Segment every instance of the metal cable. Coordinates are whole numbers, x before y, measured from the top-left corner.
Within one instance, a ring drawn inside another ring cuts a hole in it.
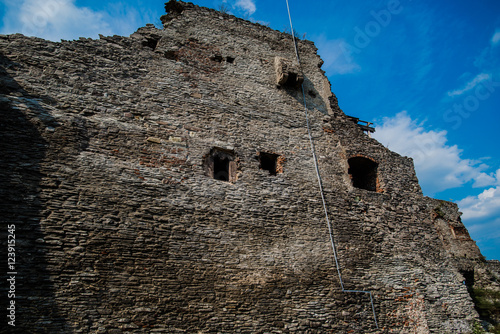
[[[304,88],[304,84],[302,82],[301,86],[308,133],[311,149],[321,197],[328,229],[336,267],[342,292],[349,293],[360,293],[369,294],[376,328],[379,329],[374,305],[372,291],[349,290],[345,290],[339,263],[338,260],[335,243],[334,241],[332,225],[329,218],[326,201],[324,194],[321,175],[319,170],[317,157],[315,151],[314,142],[312,136]],[[286,0],[287,9],[290,23],[292,37],[296,56],[299,67],[300,69],[301,64],[294,31],[292,21],[288,0]]]

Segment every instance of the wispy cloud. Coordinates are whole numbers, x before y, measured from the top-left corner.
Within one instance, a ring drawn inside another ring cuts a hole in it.
[[[494,34],[491,39],[491,44],[494,46],[498,45],[500,42],[500,28],[497,28]]]
[[[447,92],[448,96],[453,97],[459,96],[473,89],[479,84],[484,81],[489,80],[491,76],[489,74],[485,73],[481,73],[477,75],[473,78],[473,79],[466,83],[463,88]]]
[[[405,19],[410,21],[418,36],[425,36],[425,38],[415,38],[413,49],[414,54],[413,71],[415,76],[413,79],[415,86],[420,85],[429,85],[429,75],[434,70],[436,57],[435,57],[433,45],[440,36],[435,33],[436,20],[439,20],[439,15],[436,15],[436,10],[432,8],[426,8],[422,7],[420,10],[414,11],[409,11],[405,12]],[[403,38],[408,38],[405,34]],[[403,31],[407,33],[404,29]]]
[[[497,181],[494,176],[484,172],[489,167],[476,160],[461,158],[462,150],[455,145],[447,145],[447,131],[441,131],[425,130],[424,124],[412,119],[406,112],[402,112],[391,118],[384,118],[381,125],[377,127],[374,137],[390,149],[400,154],[413,158],[418,178],[425,193],[431,195],[444,190],[459,187],[468,182],[473,182],[473,187],[484,187],[493,185]]]
[[[18,32],[30,36],[35,36],[55,41],[62,39],[76,39],[80,37],[88,37],[97,38],[99,33],[106,35],[116,34],[121,35],[129,35],[143,24],[143,20],[155,21],[154,17],[159,17],[159,13],[141,13],[126,4],[117,2],[108,4],[107,11],[95,11],[86,7],[80,7],[76,5],[76,0],[22,0],[20,1],[8,1],[4,19],[4,26],[1,32],[5,34]]]
[[[4,19],[5,25],[2,33],[10,33],[19,32],[29,36],[35,36],[56,41],[62,39],[72,39],[82,36],[86,37],[95,36],[99,33],[105,33],[110,31],[110,28],[104,17],[103,13],[95,12],[85,7],[77,8],[72,0],[51,0],[47,1],[39,0],[25,0],[10,4]]]
[[[322,56],[324,63],[323,69],[332,75],[354,73],[360,71],[361,67],[355,62],[352,55],[352,51],[344,39],[328,39],[323,35],[315,39],[315,43],[318,48],[319,52]]]
[[[493,33],[489,44],[485,46],[483,50],[479,53],[477,55],[473,63],[474,66],[477,67],[479,73],[462,87],[462,88],[450,91],[446,94],[450,97],[454,97],[459,96],[473,89],[484,81],[498,81],[500,77],[500,48],[498,47],[500,44],[500,28],[497,28],[494,33]],[[466,73],[462,75],[470,77],[470,73]]]
[[[257,9],[255,4],[254,0],[238,0],[234,5],[235,7],[244,11],[247,15],[251,15],[255,13]]]

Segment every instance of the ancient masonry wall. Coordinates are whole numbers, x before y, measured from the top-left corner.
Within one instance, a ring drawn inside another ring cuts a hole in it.
[[[339,108],[312,42],[298,41],[302,68],[297,69],[291,36],[225,14],[181,2],[170,1],[162,31],[148,24],[129,37],[113,36],[56,43],[20,35],[0,36],[1,85],[0,160],[2,247],[6,248],[5,225],[16,225],[16,330],[40,333],[324,333],[469,333],[470,324],[477,316],[462,275],[479,261],[481,254],[464,227],[454,204],[423,197],[410,159],[391,152],[362,132]],[[342,293],[334,262],[307,133],[302,96],[297,86],[303,79],[315,147],[346,289],[372,291],[380,329],[375,328],[368,295]],[[367,190],[353,186],[360,172]]]

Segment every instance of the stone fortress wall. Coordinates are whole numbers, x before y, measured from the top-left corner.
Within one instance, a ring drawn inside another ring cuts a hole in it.
[[[366,135],[340,108],[321,67],[322,62],[312,41],[297,41],[302,67],[297,66],[291,36],[223,13],[179,1],[169,1],[162,31],[149,24],[128,37],[113,36],[56,43],[20,35],[0,36],[1,85],[0,162],[2,207],[0,213],[7,225],[15,225],[17,261],[16,299],[17,331],[44,333],[466,333],[478,316],[464,280],[486,263],[462,223],[455,204],[423,197],[410,158],[399,156]],[[314,143],[345,289],[372,291],[379,329],[375,325],[368,295],[342,292],[333,256],[306,125],[300,82],[304,87]]]

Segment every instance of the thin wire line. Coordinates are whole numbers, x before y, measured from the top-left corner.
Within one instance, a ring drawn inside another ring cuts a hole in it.
[[[333,234],[332,226],[329,217],[325,198],[323,189],[322,180],[318,166],[318,162],[313,141],[307,107],[303,82],[301,86],[308,133],[314,164],[321,196],[327,224],[336,267],[342,292],[370,294],[369,295],[375,323],[377,329],[379,329],[374,305],[372,291],[349,290],[345,290],[337,255]],[[294,32],[288,0],[286,0],[287,9],[290,23],[292,37],[297,60],[300,69],[301,64]]]

